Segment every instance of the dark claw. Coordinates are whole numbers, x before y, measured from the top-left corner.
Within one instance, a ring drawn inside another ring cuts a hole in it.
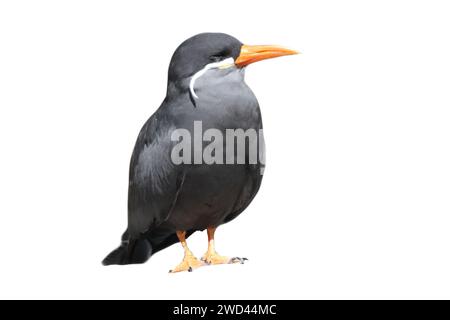
[[[240,264],[244,264],[246,260],[247,261],[248,259],[246,258],[234,257],[231,259],[231,263],[235,263],[239,262]]]
[[[192,267],[189,267],[188,272],[192,272],[193,271]]]
[[[172,273],[173,271],[174,270],[169,270],[169,273]]]

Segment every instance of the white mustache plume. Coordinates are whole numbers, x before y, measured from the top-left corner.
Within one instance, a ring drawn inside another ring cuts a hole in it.
[[[208,64],[202,69],[193,75],[191,79],[189,87],[190,89],[191,94],[195,99],[199,99],[195,92],[195,82],[201,77],[209,70],[214,69],[221,69],[229,67],[233,65],[234,65],[234,59],[232,58],[228,58],[226,59],[221,61]]]

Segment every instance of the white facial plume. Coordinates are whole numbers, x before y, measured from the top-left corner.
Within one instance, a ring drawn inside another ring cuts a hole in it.
[[[228,58],[221,61],[208,64],[202,69],[193,75],[190,82],[190,89],[191,95],[196,99],[200,98],[196,95],[194,88],[196,80],[203,76],[208,70],[215,69],[224,69],[230,67],[234,65],[234,59],[232,58]]]

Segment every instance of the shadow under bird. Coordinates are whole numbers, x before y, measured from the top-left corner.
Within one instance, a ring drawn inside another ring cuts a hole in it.
[[[143,263],[157,252],[179,241],[184,248],[184,259],[170,272],[190,271],[203,265],[234,263],[244,263],[245,258],[219,256],[214,247],[214,234],[217,227],[234,219],[243,212],[253,199],[260,188],[264,164],[260,161],[250,162],[246,153],[244,163],[237,161],[231,164],[220,161],[211,164],[190,162],[175,164],[172,157],[172,151],[177,142],[172,139],[173,132],[181,128],[195,136],[195,123],[201,123],[203,130],[214,129],[226,135],[227,129],[236,129],[262,131],[262,121],[258,101],[244,80],[245,66],[261,60],[298,53],[280,46],[252,46],[244,45],[234,37],[221,33],[202,33],[187,39],[176,50],[169,65],[167,94],[161,105],[145,124],[139,133],[130,162],[128,202],[128,227],[122,237],[121,245],[103,260],[104,265],[121,265]],[[208,238],[208,250],[199,261],[189,249],[186,240],[193,232],[206,230]],[[249,144],[257,143],[259,155],[264,154],[262,133],[253,138],[247,137],[245,153],[249,152]],[[208,143],[201,141],[201,148],[205,147]],[[193,157],[197,151],[193,145]],[[237,151],[232,155],[237,158]]]

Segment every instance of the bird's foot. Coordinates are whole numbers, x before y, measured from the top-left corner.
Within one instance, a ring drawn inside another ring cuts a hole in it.
[[[203,262],[209,265],[228,264],[233,264],[238,263],[243,264],[248,260],[247,258],[231,257],[222,256],[220,255],[216,252],[210,252],[208,251],[201,259]]]
[[[168,272],[170,273],[174,273],[186,271],[191,272],[195,269],[200,267],[204,264],[199,260],[192,254],[187,254],[179,265],[173,269]]]

